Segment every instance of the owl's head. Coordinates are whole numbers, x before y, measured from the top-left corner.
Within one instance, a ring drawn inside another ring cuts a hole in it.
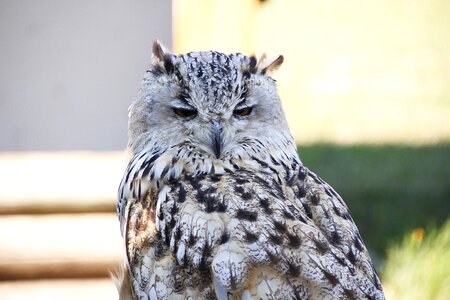
[[[193,52],[181,55],[170,54],[158,42],[154,42],[153,47],[152,64],[144,79],[136,100],[129,109],[129,146],[133,153],[154,149],[176,149],[185,148],[199,156],[216,160],[223,160],[242,155],[252,149],[256,153],[287,147],[295,147],[291,137],[276,88],[275,82],[269,75],[283,63],[282,55],[271,61],[262,57],[259,61],[253,56],[246,56],[237,53],[228,55],[217,52]]]

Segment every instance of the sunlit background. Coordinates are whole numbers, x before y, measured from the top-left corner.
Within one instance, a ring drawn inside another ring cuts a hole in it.
[[[140,80],[149,64],[151,42],[157,38],[176,53],[209,50],[273,56],[284,54],[285,62],[275,75],[292,134],[298,143],[300,155],[304,163],[336,188],[346,201],[378,268],[389,299],[446,299],[450,293],[450,226],[444,226],[450,214],[450,2],[443,0],[415,1],[358,1],[254,0],[92,1],[20,0],[0,2],[0,97],[0,299],[52,299],[117,299],[108,271],[120,262],[122,246],[117,219],[114,214],[115,192],[125,165],[127,109],[139,87]]]

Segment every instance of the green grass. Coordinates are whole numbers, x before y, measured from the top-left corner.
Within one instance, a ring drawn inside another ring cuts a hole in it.
[[[439,230],[434,229],[428,232],[418,229],[405,236],[403,242],[389,248],[386,263],[382,269],[383,279],[386,295],[391,299],[409,299],[413,300],[426,299],[448,299],[450,292],[450,218],[443,227]],[[425,239],[422,238],[425,233]]]
[[[378,264],[378,258],[384,258],[389,245],[402,240],[403,236],[415,228],[420,227],[441,226],[450,215],[450,144],[443,144],[431,146],[373,145],[344,146],[340,145],[316,144],[318,145],[299,146],[300,156],[304,164],[333,186],[346,202],[367,246]]]

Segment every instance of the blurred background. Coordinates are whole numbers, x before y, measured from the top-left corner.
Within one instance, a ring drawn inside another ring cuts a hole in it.
[[[346,201],[376,264],[389,299],[447,299],[450,294],[450,96],[450,2],[443,0],[415,1],[390,0],[376,1],[238,0],[108,1],[2,0],[0,7],[0,293],[2,299],[74,299],[116,299],[116,291],[107,274],[120,262],[122,248],[118,222],[114,212],[116,190],[126,164],[124,150],[126,146],[127,109],[139,87],[141,78],[149,65],[152,41],[157,38],[175,52],[214,50],[252,54],[284,55],[285,62],[275,75],[286,114],[303,162],[336,189]]]

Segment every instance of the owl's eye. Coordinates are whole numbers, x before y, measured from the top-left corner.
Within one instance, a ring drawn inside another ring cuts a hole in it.
[[[181,117],[186,118],[191,118],[196,116],[197,114],[197,110],[193,109],[189,109],[176,107],[174,107],[172,108],[175,114]]]
[[[241,109],[236,109],[233,111],[233,115],[238,116],[246,116],[250,115],[253,109],[253,107],[249,106],[248,107],[240,108]]]

